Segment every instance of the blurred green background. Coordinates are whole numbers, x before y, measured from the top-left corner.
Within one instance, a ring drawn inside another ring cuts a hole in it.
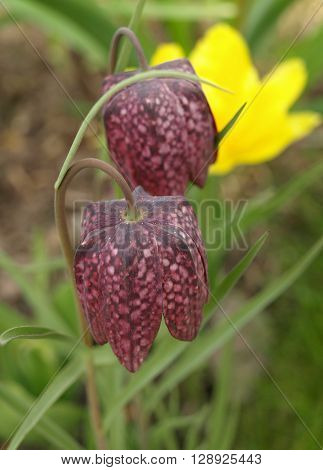
[[[1,95],[0,120],[1,155],[0,160],[0,298],[0,331],[29,322],[72,334],[77,332],[71,287],[66,279],[54,223],[53,206],[53,185],[60,167],[85,113],[98,97],[107,62],[109,41],[117,27],[128,24],[136,2],[121,0],[4,0],[0,5],[0,91]],[[137,379],[130,377],[111,356],[108,346],[95,351],[99,386],[110,448],[202,449],[316,449],[318,444],[302,422],[300,416],[319,442],[323,443],[323,307],[322,284],[323,258],[321,254],[283,295],[265,308],[241,331],[299,415],[295,413],[243,342],[237,336],[210,347],[197,365],[167,389],[168,371],[178,363],[164,364],[159,373],[148,373],[148,367],[159,368],[158,356]],[[225,311],[233,313],[297,262],[323,233],[322,129],[318,129],[312,136],[290,148],[276,160],[264,165],[239,169],[215,182],[222,198],[253,200],[254,205],[244,225],[250,247],[267,230],[270,236],[235,288],[224,301]],[[267,73],[287,49],[317,6],[317,1],[305,0],[167,1],[147,0],[137,33],[149,58],[160,41],[177,41],[188,52],[207,27],[219,21],[226,21],[240,29],[248,40],[256,65],[263,74]],[[4,444],[32,402],[41,392],[71,348],[68,343],[42,340],[35,341],[19,340],[0,349],[0,441]],[[23,441],[23,448],[62,448],[93,447],[93,439],[89,427],[82,377],[77,365],[71,363],[64,376],[71,378],[61,387],[59,397]],[[288,57],[297,56],[305,60],[309,74],[308,88],[296,108],[323,111],[323,8],[290,50]],[[72,215],[72,201],[88,199],[100,193],[102,180],[88,173],[79,178],[70,194],[68,209]],[[212,256],[211,281],[216,284],[244,255],[240,252],[221,253]],[[96,156],[99,151],[96,137],[89,131],[79,153],[84,156]],[[212,324],[218,325],[221,314],[218,310]],[[99,121],[94,130],[101,133]]]

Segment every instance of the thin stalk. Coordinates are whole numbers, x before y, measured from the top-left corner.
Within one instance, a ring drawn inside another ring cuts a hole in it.
[[[92,341],[85,318],[83,310],[78,298],[73,268],[74,262],[74,252],[70,237],[66,218],[65,203],[67,189],[74,176],[84,169],[91,168],[99,169],[106,173],[119,185],[123,192],[128,203],[129,208],[129,212],[135,216],[135,211],[133,195],[127,183],[117,170],[105,162],[95,159],[84,159],[73,164],[66,173],[59,188],[55,192],[55,214],[56,224],[62,248],[65,258],[68,270],[73,283],[75,298],[78,309],[83,341],[87,347],[92,348]],[[106,446],[103,430],[97,389],[95,379],[95,371],[93,359],[90,353],[86,363],[86,386],[87,396],[92,424],[98,449],[105,450]]]
[[[143,50],[141,44],[136,35],[132,30],[126,27],[122,27],[117,30],[112,39],[109,58],[110,57],[108,72],[108,74],[112,74],[115,72],[117,61],[118,56],[118,52],[121,40],[124,36],[129,39],[133,46],[136,52],[139,63],[142,70],[148,70],[148,64]]]
[[[87,129],[92,120],[94,119],[105,103],[121,90],[140,81],[155,78],[176,78],[205,84],[216,88],[222,91],[232,94],[232,92],[226,89],[221,87],[213,82],[199,77],[193,74],[171,70],[149,70],[147,71],[141,72],[126,79],[118,83],[105,92],[93,106],[82,123],[65,160],[55,185],[55,189],[58,189],[79,147]]]
[[[133,12],[129,23],[128,28],[136,33],[138,29],[139,23],[142,16],[146,1],[144,0],[138,0],[135,8]],[[118,59],[116,67],[116,72],[122,71],[127,66],[130,54],[130,45],[127,43],[123,43]],[[131,5],[131,9],[134,7]]]

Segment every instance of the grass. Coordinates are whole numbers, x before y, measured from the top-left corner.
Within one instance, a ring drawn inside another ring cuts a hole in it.
[[[308,271],[299,279],[287,293],[268,308],[265,314],[271,331],[271,340],[266,362],[275,379],[280,385],[301,416],[321,443],[323,443],[323,432],[319,417],[323,412],[323,398],[321,392],[323,345],[321,340],[323,333],[323,309],[321,284],[323,265],[323,257],[319,256]],[[291,410],[267,378],[260,372],[257,380],[251,384],[248,394],[241,411],[241,417],[234,445],[238,448],[253,447],[259,449],[263,448],[276,449],[315,449],[317,446],[298,418]],[[290,262],[291,257],[295,257],[306,241],[323,232],[323,222],[319,214],[321,209],[318,203],[323,197],[321,185],[317,183],[301,197],[296,200],[287,214],[276,216],[276,223],[271,224],[270,231],[276,235],[272,240],[272,250],[281,267],[287,266]],[[284,242],[289,239],[289,246]]]

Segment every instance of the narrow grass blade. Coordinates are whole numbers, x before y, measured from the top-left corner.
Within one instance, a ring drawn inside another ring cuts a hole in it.
[[[205,428],[205,421],[210,411],[210,407],[206,406],[201,412],[199,418],[195,421],[194,426],[190,426],[187,430],[185,438],[185,449],[197,449],[200,443],[201,437],[200,437],[203,432]],[[199,447],[204,449],[207,447]]]
[[[234,314],[230,318],[230,322],[226,319],[211,330],[203,333],[190,346],[158,385],[146,405],[148,411],[153,409],[157,402],[161,399],[171,390],[197,368],[202,364],[216,351],[265,308],[276,299],[302,274],[323,248],[323,236],[291,269],[274,281],[266,288],[247,302]]]
[[[313,87],[322,78],[323,62],[323,56],[322,52],[323,44],[323,30],[322,25],[317,25],[313,32],[307,35],[298,42],[293,48],[291,52],[291,56],[296,57],[302,58],[305,62],[309,81],[308,87]],[[320,99],[320,95],[314,97],[313,101]],[[304,109],[308,109],[307,108],[304,104]]]
[[[169,433],[174,430],[194,428],[201,418],[205,420],[207,412],[207,406],[195,413],[191,415],[177,416],[168,417],[161,422],[159,422],[151,429],[150,436],[151,441],[153,448],[157,448],[159,442],[163,442]]]
[[[244,109],[247,104],[248,103],[244,103],[239,109],[236,113],[226,125],[217,135],[215,139],[215,146],[218,148],[221,142],[230,131],[235,124],[239,118]]]
[[[37,320],[48,327],[65,332],[67,332],[67,325],[60,319],[45,292],[35,286],[30,277],[21,270],[20,266],[15,263],[9,256],[2,252],[0,252],[0,267],[5,270],[19,287],[24,297],[30,306]]]
[[[69,362],[54,378],[53,380],[39,397],[35,401],[25,416],[23,420],[15,432],[9,444],[8,449],[13,450],[18,449],[25,437],[35,426],[49,409],[62,395],[67,390],[81,377],[84,370],[84,363],[77,359],[74,359]]]
[[[209,418],[207,422],[207,430],[206,435],[207,443],[207,449],[219,449],[222,435],[226,425],[230,401],[232,394],[233,364],[234,340],[229,340],[221,350],[219,361],[217,365],[216,386],[213,391],[212,408],[209,414]]]
[[[257,1],[257,0],[251,3],[251,7],[245,16],[246,20],[243,29],[245,32],[249,43],[254,50],[258,48],[266,35],[277,23],[277,21],[280,16],[293,1],[294,0],[267,0]]]
[[[104,419],[104,429],[108,429],[113,419],[119,412],[122,407],[130,401],[133,397],[171,364],[181,353],[186,347],[186,343],[177,341],[174,338],[166,337],[158,344],[158,349],[151,355],[143,366],[136,374],[132,376],[127,385],[123,389],[115,401],[110,404],[110,408]]]
[[[132,44],[128,41],[124,39],[116,66],[116,73],[125,69],[128,63],[132,47]],[[128,26],[130,29],[136,33],[139,27],[139,23],[143,12],[146,0],[138,0],[134,11]]]
[[[0,330],[5,330],[18,326],[24,321],[26,320],[26,317],[20,312],[14,309],[10,306],[4,303],[0,303]]]
[[[68,2],[58,2],[55,0],[46,4],[40,1],[22,0],[9,0],[4,3],[5,10],[10,11],[10,17],[13,22],[16,19],[30,21],[38,26],[46,34],[50,33],[55,34],[79,51],[86,54],[89,59],[99,65],[103,65],[106,60],[106,54],[105,47],[97,37],[79,22],[76,19],[77,8],[75,8],[75,14],[69,16],[68,14],[58,7],[58,3],[70,3]],[[106,22],[106,31],[109,26]]]
[[[38,264],[46,263],[48,260],[47,247],[46,247],[44,235],[39,230],[35,230],[32,242],[32,258],[35,263]],[[36,270],[34,273],[34,281],[35,285],[44,292],[48,293],[49,291],[50,280],[50,276],[48,271],[44,271]]]
[[[225,426],[223,427],[222,432],[220,439],[219,446],[218,444],[217,449],[222,450],[227,450],[233,448],[236,431],[238,425],[240,413],[240,408],[238,404],[235,404],[229,411],[225,422]]]
[[[114,366],[106,370],[106,368],[102,369],[101,378],[101,394],[104,398],[105,409],[109,409],[110,406],[110,402],[117,398],[122,391],[124,384],[124,380],[126,373],[119,363],[115,362]],[[114,419],[111,427],[111,431],[108,436],[107,440],[110,450],[124,449],[127,445],[127,420],[126,413],[120,412]]]
[[[26,273],[34,273],[36,272],[40,274],[45,273],[51,273],[49,272],[65,269],[65,262],[63,258],[61,257],[57,257],[41,262],[33,262],[29,264],[21,265],[21,269]]]
[[[14,340],[21,339],[42,339],[46,338],[57,339],[67,339],[67,336],[49,329],[47,328],[28,326],[21,326],[19,327],[15,327],[8,330],[4,332],[0,335],[0,346],[4,346]]]
[[[43,417],[36,426],[35,430],[41,433],[46,438],[48,442],[56,447],[56,448],[66,450],[78,450],[82,449],[81,445],[60,426],[51,419],[47,417]],[[33,397],[25,390],[20,386],[16,384],[4,383],[0,383],[0,397],[11,407],[16,411],[19,416],[24,415],[33,404]]]
[[[203,7],[196,3],[192,2],[185,2],[184,8],[182,4],[174,2],[167,2],[149,1],[146,6],[142,14],[143,18],[165,20],[176,20],[176,22],[188,21],[213,20],[234,18],[238,11],[237,6],[232,3],[226,2],[216,2],[213,4],[203,4]],[[133,11],[133,0],[110,0],[103,8],[111,15],[125,15],[130,16]]]
[[[117,365],[119,364],[115,356],[112,352],[111,348],[107,345],[105,346],[101,346],[93,347],[91,352],[95,366],[98,367],[102,367],[106,368],[108,366],[113,365]],[[86,354],[89,352],[85,348],[84,353]]]
[[[216,299],[223,299],[232,289],[253,261],[263,246],[268,237],[267,233],[262,235],[247,253],[236,265],[230,272],[218,285],[215,289],[214,295]]]

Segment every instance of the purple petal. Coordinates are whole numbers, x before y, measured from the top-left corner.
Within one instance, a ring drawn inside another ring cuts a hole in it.
[[[197,334],[201,323],[203,306],[207,299],[207,287],[205,283],[203,262],[195,245],[189,246],[186,239],[182,238],[178,233],[178,228],[171,226],[164,226],[157,234],[160,261],[163,267],[163,313],[167,327],[172,335],[177,339],[189,341],[194,339]]]
[[[86,315],[89,321],[94,339],[101,344],[108,341],[119,360],[129,371],[133,372],[137,370],[147,355],[159,328],[162,314],[162,298],[161,269],[157,254],[157,246],[154,234],[149,232],[144,226],[133,223],[123,223],[111,230],[100,232],[100,238],[99,249],[95,256],[88,254],[84,256],[78,251],[75,270],[78,289]],[[97,304],[92,301],[93,294],[92,278],[94,277],[99,294]]]
[[[124,221],[123,215],[127,208],[127,204],[125,200],[113,200],[109,201],[104,201],[91,203],[86,206],[84,210],[83,215],[81,227],[81,241],[83,241],[90,232],[94,230],[110,227],[114,226]]]

